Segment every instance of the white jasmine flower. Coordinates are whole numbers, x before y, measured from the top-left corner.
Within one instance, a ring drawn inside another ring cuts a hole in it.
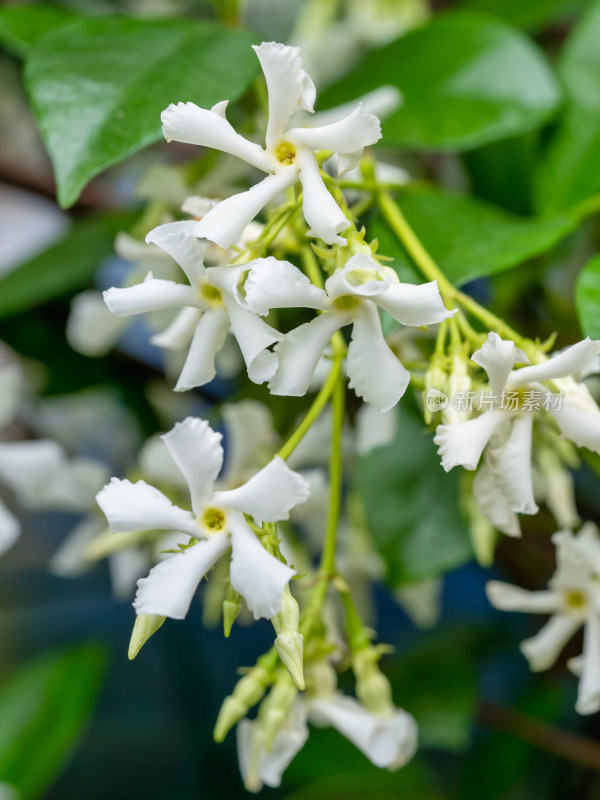
[[[146,240],[157,245],[170,255],[181,267],[189,280],[189,285],[158,279],[149,272],[142,284],[124,288],[112,288],[104,292],[104,300],[114,315],[127,316],[163,309],[182,309],[167,329],[151,338],[152,343],[168,349],[178,349],[189,345],[189,352],[175,389],[181,391],[206,384],[216,376],[215,356],[222,347],[230,327],[237,340],[248,369],[250,379],[260,384],[275,374],[276,358],[267,348],[281,338],[280,334],[238,303],[235,297],[236,285],[242,270],[250,267],[203,267],[203,245],[192,235],[186,222],[175,222],[159,226],[149,233]]]
[[[580,627],[584,626],[584,648],[582,656],[569,662],[569,666],[580,678],[576,710],[581,714],[594,713],[600,709],[600,537],[595,525],[586,522],[575,536],[569,531],[558,532],[553,538],[557,548],[557,569],[548,584],[548,590],[531,592],[502,582],[492,581],[487,584],[486,589],[489,600],[496,608],[513,611],[550,614],[550,619],[535,636],[522,642],[521,650],[528,660],[532,670],[539,671],[550,668],[567,642]]]
[[[365,146],[373,144],[381,137],[379,119],[365,113],[360,105],[343,119],[319,128],[290,127],[292,115],[299,109],[313,111],[316,93],[315,86],[303,67],[299,49],[272,42],[254,46],[266,79],[269,101],[269,113],[265,149],[236,133],[225,117],[227,101],[222,101],[209,110],[200,108],[191,102],[171,105],[162,113],[163,131],[166,139],[213,148],[232,154],[269,175],[247,192],[235,195],[221,202],[197,223],[190,223],[196,236],[209,239],[224,247],[229,247],[237,240],[242,230],[271,199],[298,181],[302,183],[304,216],[311,230],[309,235],[318,236],[329,244],[345,244],[339,233],[349,227],[349,222],[323,183],[314,150],[331,150],[341,155],[341,172],[355,165]]]
[[[299,396],[305,394],[320,358],[334,333],[346,325],[354,326],[346,360],[349,384],[359,396],[382,412],[391,409],[405,392],[410,376],[384,340],[377,307],[387,311],[403,325],[419,326],[437,323],[455,313],[445,308],[435,281],[422,285],[402,284],[393,270],[379,265],[375,260],[364,254],[356,254],[350,258],[345,267],[327,280],[324,291],[314,286],[301,271],[289,263],[272,258],[262,259],[249,273],[244,285],[245,301],[252,310],[259,314],[266,314],[270,308],[304,307],[317,309],[325,312],[287,334],[275,349],[279,361],[277,370],[268,385],[273,394]]]
[[[512,535],[520,535],[516,513],[535,514],[538,508],[534,497],[531,464],[532,436],[535,406],[529,401],[537,392],[539,413],[546,409],[554,418],[562,434],[580,447],[585,446],[600,454],[600,411],[585,387],[568,377],[578,372],[600,349],[600,342],[587,338],[540,364],[513,369],[516,362],[527,359],[512,341],[505,341],[492,331],[482,347],[471,358],[488,373],[492,407],[473,419],[448,425],[439,425],[434,438],[446,472],[459,464],[469,470],[475,470],[485,449],[486,456],[474,482],[474,494],[481,508],[493,525]],[[552,381],[564,393],[563,397],[543,386],[542,381]]]
[[[204,420],[188,418],[164,436],[164,441],[187,483],[191,494],[192,511],[186,511],[176,506],[160,491],[141,480],[134,484],[114,478],[96,497],[114,533],[158,529],[175,532],[200,540],[154,567],[146,578],[139,581],[134,605],[138,614],[155,614],[182,620],[186,615],[196,588],[206,573],[231,546],[232,552],[230,578],[233,588],[243,596],[255,617],[271,617],[280,611],[282,590],[295,572],[267,552],[248,525],[244,515],[252,516],[257,522],[287,519],[292,507],[307,498],[306,482],[277,457],[242,486],[228,491],[215,491],[213,487],[223,463],[221,436],[213,431]]]
[[[0,367],[0,429],[5,427],[13,420],[17,413],[22,393],[24,380],[23,371],[19,364],[13,362]]]

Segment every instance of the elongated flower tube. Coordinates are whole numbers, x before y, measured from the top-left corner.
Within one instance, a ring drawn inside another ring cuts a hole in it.
[[[436,281],[421,285],[402,284],[393,269],[382,267],[368,255],[358,253],[350,258],[343,269],[326,280],[325,291],[313,285],[303,273],[290,263],[272,258],[257,260],[244,283],[245,301],[250,309],[263,315],[273,308],[305,307],[324,311],[318,317],[289,332],[275,348],[278,359],[278,368],[268,384],[272,394],[298,396],[306,393],[319,360],[334,333],[345,325],[352,325],[352,339],[348,349],[346,368],[351,388],[361,397],[381,411],[391,409],[405,392],[410,376],[384,340],[377,308],[386,309],[401,325],[420,326],[441,322],[454,314],[444,307]]]
[[[323,183],[314,151],[327,150],[340,154],[340,174],[356,165],[365,146],[374,144],[381,136],[379,119],[365,112],[360,104],[343,119],[320,127],[293,127],[292,116],[298,110],[313,111],[316,94],[315,86],[303,67],[299,49],[274,42],[254,46],[267,82],[269,110],[265,149],[237,134],[225,116],[228,101],[222,101],[208,110],[189,102],[170,106],[161,114],[165,139],[213,148],[232,154],[269,175],[247,191],[233,196],[221,202],[196,223],[189,223],[196,236],[206,238],[228,248],[238,239],[242,230],[270,200],[298,181],[302,184],[304,216],[311,230],[309,235],[319,237],[329,244],[346,244],[339,234],[349,226],[349,222]]]
[[[189,280],[189,285],[154,278],[150,272],[142,283],[126,288],[112,288],[104,292],[104,299],[112,313],[118,316],[128,316],[163,309],[181,309],[169,327],[151,338],[152,343],[168,349],[178,349],[189,346],[188,355],[174,390],[181,391],[204,385],[216,376],[215,357],[222,347],[230,328],[238,342],[251,380],[260,384],[275,374],[276,358],[267,348],[282,337],[279,333],[239,304],[234,295],[236,282],[242,267],[204,267],[202,244],[192,235],[187,222],[176,222],[158,226],[147,235],[146,241],[157,245],[171,256],[179,264]]]
[[[255,618],[272,616],[281,610],[283,589],[295,572],[268,552],[250,528],[244,515],[252,516],[257,523],[287,519],[291,508],[307,499],[308,486],[302,477],[288,468],[284,461],[277,457],[244,484],[233,490],[215,491],[214,484],[224,462],[221,435],[214,432],[204,420],[188,417],[163,437],[173,459],[187,482],[191,497],[191,512],[175,506],[163,493],[142,481],[135,483],[114,479],[96,496],[113,532],[118,533],[155,529],[177,532],[190,538],[191,544],[154,567],[146,578],[140,580],[134,606],[137,614],[151,614],[178,619],[185,618],[198,584],[211,567],[231,548],[230,582],[233,587],[246,601]]]
[[[600,538],[597,527],[591,523],[585,523],[576,536],[569,531],[561,531],[554,535],[553,540],[557,547],[557,569],[548,584],[548,590],[531,592],[502,582],[490,581],[485,588],[491,604],[500,610],[550,614],[550,619],[535,636],[522,642],[521,650],[534,671],[546,670],[552,666],[563,648],[580,627],[584,626],[584,640],[583,655],[569,662],[569,666],[580,678],[576,709],[581,715],[600,711]]]
[[[485,457],[474,481],[474,494],[482,510],[495,527],[511,535],[520,535],[517,513],[535,514],[538,508],[534,497],[531,464],[533,422],[536,414],[551,414],[563,435],[578,445],[600,453],[600,410],[585,387],[572,378],[600,352],[600,341],[585,339],[540,364],[514,369],[515,362],[527,360],[513,342],[503,340],[492,331],[482,347],[471,358],[488,373],[490,392],[488,409],[471,420],[438,426],[434,440],[446,472],[458,465],[470,470],[476,469],[484,452]],[[562,394],[546,388],[543,381],[552,381]]]

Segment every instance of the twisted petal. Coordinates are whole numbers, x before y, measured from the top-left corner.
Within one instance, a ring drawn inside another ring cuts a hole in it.
[[[216,355],[223,345],[229,329],[230,324],[228,315],[225,309],[220,308],[204,313],[197,325],[192,340],[187,357],[175,387],[175,391],[185,391],[206,384],[214,378],[216,373],[215,360]]]
[[[490,332],[487,339],[479,350],[473,354],[472,360],[485,370],[489,379],[490,388],[493,393],[499,393],[504,390],[509,376],[516,361],[527,359],[514,343],[515,342],[502,340],[499,335],[494,332]]]
[[[448,310],[443,303],[436,280],[425,284],[417,285],[402,283],[392,283],[380,294],[373,298],[373,302],[388,312],[399,322],[405,325],[416,326],[434,324],[451,317],[455,314],[456,309]]]
[[[270,619],[281,610],[282,596],[284,588],[296,572],[267,552],[240,514],[228,514],[228,523],[231,535],[232,547],[232,557],[230,569],[230,579],[232,587],[244,598],[249,609],[257,620],[262,617]]]
[[[473,493],[476,501],[484,515],[493,526],[507,535],[519,538],[521,531],[519,521],[508,500],[499,487],[489,464],[486,460],[477,471],[473,481]]]
[[[328,309],[329,301],[325,292],[312,284],[307,276],[302,273],[299,269],[288,262],[269,257],[254,261],[244,285],[246,302],[251,310],[255,313],[263,315],[273,308],[299,308]]]
[[[8,510],[4,504],[0,500],[0,556],[12,547],[19,537],[21,530],[21,526],[19,520]]]
[[[142,481],[132,483],[128,480],[113,478],[98,494],[96,498],[98,504],[105,515],[113,533],[122,533],[146,530],[163,529],[173,531],[181,531],[193,536],[198,536],[201,532],[191,513],[176,506],[160,491]]]
[[[309,492],[308,484],[302,476],[290,469],[279,456],[275,456],[269,463],[244,484],[236,489],[216,492],[213,500],[216,506],[232,509],[252,516],[259,524],[264,521],[269,522],[288,519],[290,510],[307,499]]]
[[[76,295],[72,301],[66,328],[66,336],[71,347],[78,352],[88,356],[102,356],[109,352],[119,339],[122,333],[129,323],[113,315],[107,306],[100,292],[89,290]]]
[[[410,379],[410,373],[406,370],[386,343],[381,329],[381,325],[376,307],[371,302],[363,302],[360,306],[355,318],[352,333],[352,338],[348,350],[346,367],[350,386],[358,396],[374,406],[381,412],[386,411],[395,406],[406,390]]]
[[[148,244],[155,244],[175,260],[186,274],[191,285],[196,285],[204,276],[206,271],[204,267],[203,252],[203,244],[194,236],[195,221],[179,221],[161,225],[155,228],[148,233],[145,240]]]
[[[287,188],[295,183],[298,177],[297,170],[293,165],[279,169],[276,174],[268,176],[247,191],[232,196],[222,201],[209,211],[203,219],[194,223],[196,236],[205,238],[216,243],[222,247],[227,248],[237,243],[245,229],[267,203]]]
[[[514,611],[530,613],[553,613],[561,607],[561,600],[559,594],[553,591],[539,591],[531,592],[504,582],[496,581],[489,581],[485,587],[488,600],[495,608],[506,611]]]
[[[506,412],[499,409],[485,412],[477,418],[448,425],[438,425],[433,442],[438,446],[438,450],[443,468],[447,471],[458,465],[470,470],[475,470],[483,451],[496,428],[508,418]]]
[[[272,395],[301,396],[306,393],[318,363],[333,334],[340,328],[351,321],[352,315],[334,312],[327,312],[289,332],[275,348],[278,364],[277,370],[268,385]]]
[[[318,725],[332,725],[359,749],[378,767],[397,768],[407,763],[416,752],[418,731],[416,723],[411,715],[401,710],[395,710],[391,717],[380,717],[371,713],[353,698],[335,694],[331,699],[315,699],[310,702],[309,711],[311,721]]]
[[[527,385],[533,381],[541,382],[547,380],[551,380],[572,375],[581,370],[600,353],[600,341],[593,341],[589,337],[564,350],[543,363],[523,368],[511,373],[506,386],[510,389],[516,389]]]
[[[267,349],[282,338],[281,334],[251,312],[245,309],[232,297],[224,296],[224,301],[228,310],[232,332],[238,343],[245,362],[250,380],[260,384],[269,379],[274,375],[277,368],[277,357]]]
[[[225,486],[234,486],[245,481],[261,463],[261,457],[265,452],[273,451],[277,438],[269,408],[256,400],[244,400],[234,404],[223,404],[221,411],[225,424],[227,451],[225,470],[220,483]]]
[[[337,234],[345,230],[351,225],[342,210],[327,189],[320,174],[319,166],[312,152],[300,150],[296,160],[300,167],[300,179],[303,189],[303,211],[305,219],[310,228],[308,235],[318,237],[330,244],[345,244],[346,240]]]
[[[259,46],[253,46],[261,65],[267,84],[269,107],[269,115],[266,136],[267,149],[275,147],[284,134],[290,117],[295,111],[302,109],[312,112],[316,96],[315,84],[304,70],[299,48],[288,46],[274,42],[264,42]]]
[[[182,348],[189,344],[193,337],[194,333],[202,315],[202,311],[198,309],[189,307],[185,307],[177,314],[169,326],[159,333],[152,336],[150,341],[153,345],[170,350],[177,350]]]
[[[203,306],[194,287],[167,280],[153,278],[152,273],[148,273],[145,279],[142,283],[126,288],[111,288],[103,292],[105,303],[113,314],[120,317],[139,314],[157,310],[189,306],[199,308]]]
[[[520,648],[523,654],[529,662],[532,671],[542,671],[551,667],[567,642],[581,626],[581,620],[578,616],[559,613],[555,613],[537,635],[522,642]]]
[[[168,105],[162,113],[163,133],[166,140],[198,145],[219,150],[233,155],[266,172],[272,171],[274,159],[258,145],[237,134],[225,116],[226,102],[219,103],[210,110],[204,109],[190,102],[181,103]]]
[[[312,150],[330,150],[336,153],[351,154],[362,151],[364,147],[376,143],[381,137],[381,126],[378,118],[364,110],[361,102],[355,109],[342,119],[320,127],[292,128],[286,134],[286,138],[295,145],[305,146]]]
[[[596,713],[600,708],[600,619],[597,613],[591,613],[585,622],[583,653],[581,658],[580,677],[576,706],[576,711],[581,714],[587,714]]]
[[[226,534],[220,533],[213,536],[173,555],[152,568],[147,577],[139,580],[137,593],[133,604],[137,614],[154,614],[175,619],[184,619],[189,609],[192,598],[201,580],[208,571],[226,551],[229,546],[229,538]]]
[[[207,421],[188,416],[184,421],[176,424],[171,431],[161,437],[165,443],[172,457],[187,482],[191,494],[193,512],[197,517],[201,513],[204,503],[212,493],[213,485],[222,467],[223,461],[222,435],[212,430]]]
[[[600,411],[585,386],[577,385],[573,390],[568,392],[561,405],[551,409],[551,413],[554,417],[563,435],[580,447],[585,447],[600,454]]]
[[[172,457],[164,441],[162,436],[156,435],[148,439],[143,445],[139,453],[138,460],[142,474],[161,485],[186,489],[187,484],[181,472]]]
[[[535,514],[539,510],[534,498],[533,492],[531,460],[533,413],[525,413],[514,419],[509,437],[503,446],[490,452],[490,463],[497,484],[507,499],[513,511],[517,513],[528,514]]]

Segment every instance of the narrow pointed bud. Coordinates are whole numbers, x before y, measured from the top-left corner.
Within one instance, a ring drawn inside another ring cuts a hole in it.
[[[223,625],[225,638],[228,638],[231,632],[232,627],[241,609],[241,602],[237,601],[225,600],[223,602]]]
[[[469,532],[475,557],[481,567],[490,567],[494,560],[494,554],[497,538],[497,534],[494,527],[480,509],[477,503],[473,497],[470,495],[464,500],[469,521]]]
[[[282,662],[288,671],[297,688],[302,692],[305,688],[305,683],[303,671],[303,644],[304,638],[302,634],[293,631],[291,632],[283,632],[278,635],[275,640],[275,646],[278,654]]]
[[[268,753],[272,747],[276,737],[288,716],[297,697],[298,691],[288,673],[282,673],[261,706],[259,713],[259,725],[264,737],[264,746]]]
[[[269,678],[269,673],[264,667],[257,665],[237,683],[232,694],[226,698],[221,707],[214,730],[214,738],[216,742],[222,742],[231,728],[239,722],[255,704],[259,702],[265,693]]]
[[[426,424],[430,424],[437,410],[440,410],[443,406],[440,402],[447,390],[447,376],[445,371],[434,361],[425,374],[425,385],[423,394],[424,398],[424,417]],[[439,403],[433,402],[439,399]]]
[[[330,662],[325,659],[321,659],[312,663],[307,667],[306,676],[306,683],[311,697],[329,697],[334,694],[337,688],[337,674]]]
[[[448,404],[442,412],[442,421],[445,425],[468,420],[472,415],[468,408],[468,402],[464,402],[464,410],[455,407],[457,405],[456,400],[461,396],[467,398],[467,393],[471,390],[472,384],[471,379],[468,373],[468,366],[464,354],[459,355],[455,354],[453,358],[452,369],[447,384],[447,392],[449,400]]]
[[[366,648],[354,654],[352,658],[353,671],[356,677],[356,696],[366,709],[374,713],[385,716],[393,712],[394,708],[390,684],[379,668],[377,663],[379,655],[375,648]]]
[[[128,657],[131,661],[136,657],[143,646],[148,640],[162,625],[167,617],[158,615],[146,614],[139,614],[136,618],[133,629],[128,650]]]

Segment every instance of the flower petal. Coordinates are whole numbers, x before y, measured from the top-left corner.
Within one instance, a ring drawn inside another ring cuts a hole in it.
[[[133,604],[137,614],[155,614],[175,619],[184,619],[188,611],[194,594],[203,577],[229,547],[229,537],[224,534],[215,534],[208,539],[197,543],[181,552],[175,554],[153,567],[147,577],[139,580],[137,593]]]
[[[554,417],[563,435],[580,447],[585,447],[600,454],[600,411],[586,387],[580,384],[566,394],[561,406],[554,408],[550,412]]]
[[[303,109],[312,112],[316,96],[316,90],[313,82],[304,69],[299,47],[288,46],[274,42],[263,42],[260,46],[252,46],[259,59],[267,85],[269,108],[269,115],[266,136],[267,149],[275,147],[283,136],[290,117],[296,110]]]
[[[217,507],[229,508],[252,516],[259,525],[262,521],[269,522],[288,519],[290,510],[307,499],[309,494],[308,484],[302,476],[290,469],[279,456],[275,456],[267,465],[241,486],[235,489],[216,492],[213,499]]]
[[[472,360],[486,371],[489,379],[490,388],[493,393],[499,393],[503,391],[515,363],[524,356],[512,341],[502,340],[500,336],[494,332],[490,332],[487,339],[479,350],[473,354]]]
[[[99,492],[96,498],[98,504],[105,515],[113,533],[122,533],[146,530],[162,529],[172,531],[181,531],[196,537],[201,535],[201,530],[195,521],[192,513],[175,506],[162,492],[142,481],[132,483],[128,480],[113,479]]]
[[[18,411],[23,384],[23,371],[20,365],[16,363],[10,363],[0,367],[0,429],[4,427],[13,420]]]
[[[276,174],[268,176],[249,190],[232,196],[222,201],[206,214],[202,220],[194,223],[196,236],[205,238],[216,243],[222,247],[227,248],[237,243],[245,229],[267,203],[297,181],[298,176],[297,169],[293,166],[280,168]]]
[[[182,474],[185,478],[190,491],[193,511],[197,518],[201,513],[205,502],[212,493],[212,487],[222,467],[223,461],[222,435],[212,430],[207,421],[188,416],[183,422],[179,422],[166,434],[161,437]]]
[[[210,110],[201,108],[191,102],[181,103],[169,105],[162,113],[161,118],[165,138],[168,142],[175,141],[216,149],[231,154],[264,171],[269,172],[273,169],[273,158],[258,145],[237,134],[225,117],[226,104],[218,104]]]
[[[313,153],[306,151],[299,151],[296,160],[300,168],[299,176],[303,189],[303,214],[310,229],[307,235],[320,238],[328,244],[346,244],[346,240],[338,235],[350,226],[350,222],[326,187],[321,176],[319,167]]]
[[[591,613],[585,622],[583,652],[581,659],[581,674],[576,705],[576,711],[581,714],[588,714],[595,713],[600,710],[600,619],[597,613]]]
[[[144,240],[149,244],[155,244],[175,260],[186,274],[191,285],[196,285],[205,276],[203,245],[194,234],[195,222],[191,221],[178,221],[160,225],[149,232]]]
[[[480,509],[492,526],[509,536],[520,537],[521,533],[519,521],[508,500],[497,484],[494,474],[487,459],[477,471],[473,481],[473,495]]]
[[[559,595],[553,591],[538,591],[532,592],[513,585],[498,581],[489,581],[485,588],[488,599],[492,606],[498,609],[506,611],[514,611],[530,613],[553,613],[561,607],[562,603]]]
[[[266,348],[283,338],[281,334],[251,312],[245,309],[232,297],[224,296],[224,301],[228,310],[231,326],[231,330],[237,341],[245,361],[250,380],[256,383],[262,383],[273,376],[277,368],[277,357]]]
[[[366,146],[374,144],[381,138],[381,126],[378,118],[364,110],[362,103],[359,103],[355,109],[342,119],[320,127],[293,128],[287,131],[286,138],[295,145],[304,146],[314,150],[330,150],[336,153],[347,154],[355,153],[362,150]]]
[[[21,502],[35,501],[37,493],[42,485],[52,479],[57,473],[64,469],[67,459],[64,450],[58,443],[51,440],[36,440],[20,442],[0,442],[0,480],[16,493]]]
[[[134,286],[123,288],[113,287],[103,292],[104,301],[113,314],[120,317],[145,313],[156,310],[190,306],[198,308],[204,308],[197,293],[193,287],[171,281],[153,278],[152,273],[148,273],[143,282]]]
[[[0,500],[0,556],[11,548],[20,536],[21,526],[19,521],[8,509]]]
[[[506,412],[499,409],[483,412],[479,417],[462,422],[438,426],[433,441],[437,445],[443,468],[447,471],[458,465],[470,470],[475,470],[480,459],[483,451],[496,428],[509,418]]]
[[[307,392],[313,375],[319,361],[333,334],[340,328],[351,321],[351,315],[335,312],[326,312],[308,323],[303,324],[289,332],[275,348],[278,364],[277,370],[268,385],[272,395],[301,396]]]
[[[542,671],[551,667],[567,642],[581,626],[581,617],[558,613],[553,615],[543,628],[534,636],[522,642],[520,646],[521,651],[528,661],[532,671]]]
[[[581,370],[600,353],[600,341],[593,341],[589,337],[567,348],[543,363],[522,368],[512,373],[507,383],[507,387],[511,389],[519,388],[527,385],[533,381],[541,382],[547,380],[551,380],[572,375]]]
[[[513,511],[522,514],[535,514],[539,510],[534,498],[533,489],[531,461],[533,413],[524,413],[514,419],[509,437],[502,447],[489,451],[489,460],[497,485],[506,497]]]
[[[76,295],[71,302],[71,306],[66,328],[66,337],[71,347],[78,352],[88,356],[102,356],[108,353],[114,346],[129,323],[117,317],[109,310],[100,292],[89,290]]]
[[[270,309],[297,308],[327,309],[330,304],[325,292],[312,284],[308,277],[301,272],[298,268],[286,261],[279,260],[273,257],[254,260],[244,285],[245,299],[250,309],[255,313],[262,315],[267,314]]]
[[[229,318],[226,310],[220,308],[204,313],[197,325],[192,340],[187,357],[175,387],[175,391],[185,391],[209,382],[216,376],[215,359],[216,355],[223,345],[229,329]]]
[[[244,598],[255,619],[264,618],[270,619],[281,610],[282,594],[285,587],[296,572],[267,552],[240,514],[228,514],[228,522],[230,529],[232,545],[232,556],[230,570],[230,579],[232,587]]]
[[[150,338],[150,342],[154,345],[169,350],[178,350],[190,344],[197,326],[202,315],[202,311],[198,309],[189,307],[185,307],[179,311],[169,326],[159,333],[155,334]]]
[[[380,294],[373,298],[373,302],[388,312],[399,322],[404,325],[417,326],[434,324],[451,317],[455,314],[456,309],[449,310],[444,306],[436,280],[431,282],[419,285],[403,283],[392,283]]]
[[[138,547],[128,547],[116,551],[108,560],[108,566],[113,594],[117,600],[128,601],[135,592],[137,582],[147,573],[151,563],[149,555],[145,549]]]
[[[376,307],[368,301],[364,301],[360,306],[355,318],[352,331],[352,338],[348,348],[346,369],[349,379],[349,385],[357,395],[383,412],[394,407],[406,390],[410,379],[410,373],[402,365],[385,341]]]
[[[72,577],[82,575],[91,568],[91,562],[86,556],[86,549],[89,544],[107,529],[100,515],[90,515],[83,518],[69,533],[55,552],[50,560],[49,569],[53,574],[63,577]]]
[[[224,404],[220,410],[225,424],[227,455],[224,472],[219,483],[224,486],[232,488],[246,481],[263,462],[261,458],[265,453],[273,451],[277,440],[277,435],[273,425],[273,420],[268,407],[257,401],[247,399],[233,404]]]
[[[159,484],[186,490],[188,485],[160,435],[153,435],[143,444],[138,457],[138,462],[143,475]]]
[[[397,427],[397,413],[392,410],[381,412],[369,404],[365,404],[360,407],[355,417],[356,437],[356,452],[360,455],[365,455],[375,449],[390,444],[395,438]]]

